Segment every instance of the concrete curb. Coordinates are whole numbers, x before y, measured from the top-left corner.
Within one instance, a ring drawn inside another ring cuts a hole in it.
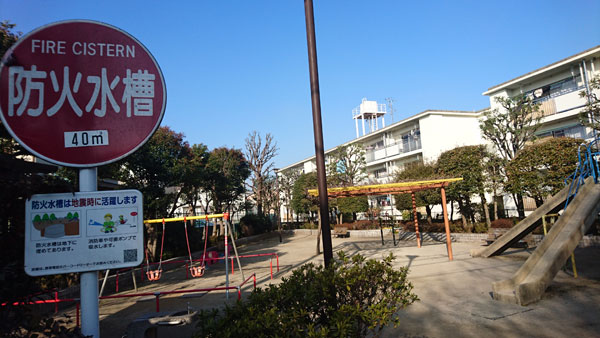
[[[452,233],[451,238],[452,242],[486,242],[488,235],[487,233]],[[349,230],[350,237],[359,238],[365,238],[380,237],[382,232],[378,229],[373,229],[369,230]],[[423,241],[446,242],[446,237],[445,233],[421,232],[421,237]],[[582,248],[594,246],[600,246],[600,236],[584,236],[577,247]],[[318,231],[315,229],[295,229],[285,231],[285,233],[290,233],[296,235],[317,235]],[[415,232],[399,231],[397,234],[399,239],[404,240],[415,240]],[[543,235],[533,235],[535,245],[540,243],[544,237]],[[384,236],[391,236],[391,229],[383,229]]]

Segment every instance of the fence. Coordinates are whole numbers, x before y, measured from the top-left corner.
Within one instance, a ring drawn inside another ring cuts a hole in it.
[[[252,278],[253,280],[253,289],[256,289],[256,274],[254,273],[237,286],[208,288],[166,291],[136,293],[124,295],[114,295],[97,297],[100,299],[110,299],[127,298],[149,296],[155,296],[155,304],[156,313],[160,311],[160,295],[177,294],[190,294],[202,292],[237,290],[238,300],[241,300],[241,291],[243,286]],[[60,299],[57,292],[55,292],[55,298],[46,300],[29,301],[16,302],[10,303],[13,306],[50,304],[55,304],[55,313],[58,313],[58,304],[65,302],[76,302],[76,326],[80,327],[80,298],[68,298]],[[7,302],[0,304],[0,305],[4,306],[10,305]],[[48,292],[43,292],[38,294],[50,293]]]

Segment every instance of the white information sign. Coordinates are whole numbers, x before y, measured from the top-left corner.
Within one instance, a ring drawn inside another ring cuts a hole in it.
[[[25,271],[28,275],[35,276],[131,267],[139,265],[143,259],[143,218],[142,193],[136,190],[118,190],[53,194],[33,195],[26,203]]]

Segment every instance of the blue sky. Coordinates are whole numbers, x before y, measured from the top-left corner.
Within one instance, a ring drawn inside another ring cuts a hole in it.
[[[489,106],[489,99],[481,95],[487,88],[600,44],[600,1],[402,1],[314,0],[317,44],[325,147],[330,148],[356,137],[351,112],[365,98],[382,102],[389,97],[394,99],[394,122],[428,109],[461,110],[478,110]],[[280,149],[275,165],[279,168],[313,155],[314,150],[303,0],[137,1],[32,1],[0,0],[0,19],[17,24],[16,30],[26,33],[44,24],[69,19],[86,19],[102,21],[129,32],[148,48],[161,66],[167,85],[167,109],[162,124],[184,133],[189,144],[202,143],[212,148],[222,146],[243,148],[245,139],[251,131],[273,134]]]

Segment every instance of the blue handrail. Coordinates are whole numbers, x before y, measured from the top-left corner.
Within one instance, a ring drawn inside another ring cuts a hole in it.
[[[597,185],[600,174],[600,169],[598,161],[600,158],[600,151],[598,147],[600,141],[600,137],[586,144],[582,143],[578,149],[578,162],[574,173],[565,179],[565,184],[569,184],[569,190],[564,208],[565,211],[570,202],[575,196],[580,188],[584,183],[585,179],[592,175],[595,184],[596,183]]]

